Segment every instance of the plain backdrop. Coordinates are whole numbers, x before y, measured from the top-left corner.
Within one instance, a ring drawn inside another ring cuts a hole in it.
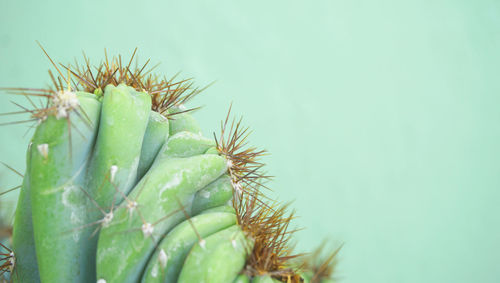
[[[244,124],[252,128],[251,144],[267,149],[272,154],[265,158],[269,173],[277,177],[271,184],[275,196],[284,202],[292,201],[297,217],[294,227],[304,227],[294,237],[298,251],[310,250],[327,237],[332,247],[345,243],[339,255],[338,276],[342,282],[500,282],[500,18],[500,2],[475,0],[273,1],[18,1],[0,0],[0,87],[44,87],[49,84],[49,62],[35,42],[39,40],[56,62],[67,63],[81,56],[82,49],[94,63],[103,58],[105,47],[110,55],[120,53],[127,59],[137,46],[140,59],[163,63],[156,70],[170,77],[181,70],[181,78],[193,77],[199,86],[217,82],[188,105],[205,107],[195,113],[208,137],[217,130],[232,101],[235,115],[244,117]],[[0,160],[23,172],[25,150],[32,131],[23,137],[27,126],[17,125],[0,127]],[[0,191],[20,183],[20,178],[2,166],[0,172]],[[2,92],[0,99],[0,113],[17,109],[8,101],[23,101]],[[3,214],[13,209],[15,193],[1,203]],[[2,116],[0,123],[24,118]]]

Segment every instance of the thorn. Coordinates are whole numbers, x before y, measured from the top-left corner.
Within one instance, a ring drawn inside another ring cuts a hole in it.
[[[62,77],[64,77],[63,73],[57,68],[57,66],[45,50],[42,46],[38,40],[36,40],[36,42],[48,58],[52,64],[56,69],[61,76]]]
[[[12,167],[5,163],[0,161],[3,165],[15,173],[21,177],[24,177],[24,175],[20,173],[20,172],[16,170]]]
[[[1,196],[17,189],[21,188],[22,186],[23,185],[19,185],[17,186],[16,186],[5,191],[1,192],[0,191],[0,196]]]

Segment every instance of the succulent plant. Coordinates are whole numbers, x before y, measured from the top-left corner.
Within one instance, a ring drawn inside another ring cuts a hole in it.
[[[146,69],[148,64],[132,66],[135,50],[129,62],[123,65],[119,56],[92,67],[86,57],[84,65],[57,65],[49,58],[58,74],[48,71],[54,85],[49,89],[7,88],[8,93],[26,96],[31,106],[13,114],[25,112],[31,115],[30,119],[22,122],[33,122],[36,128],[26,153],[26,168],[17,205],[12,235],[12,247],[2,244],[0,255],[0,273],[10,273],[10,281],[21,282],[301,282],[304,271],[291,260],[296,258],[289,242],[292,231],[288,228],[294,213],[288,213],[287,206],[265,196],[265,183],[270,177],[265,174],[260,159],[266,152],[247,145],[248,128],[243,127],[240,120],[231,119],[230,110],[221,126],[221,133],[211,138],[203,137],[199,126],[184,104],[203,89],[193,88],[192,80],[161,79]],[[33,98],[44,98],[43,106],[37,106]]]

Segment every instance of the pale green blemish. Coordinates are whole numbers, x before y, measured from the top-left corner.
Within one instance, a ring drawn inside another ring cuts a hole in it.
[[[69,184],[68,186],[64,186],[62,193],[61,201],[66,210],[66,211],[70,212],[70,220],[71,226],[77,228],[81,227],[86,224],[87,218],[86,219],[87,212],[86,214],[87,207],[89,203],[86,196],[83,192],[83,188],[82,188],[77,185],[73,184]],[[73,236],[74,244],[78,244],[82,233],[79,233],[79,229],[72,229],[72,230],[65,232]]]

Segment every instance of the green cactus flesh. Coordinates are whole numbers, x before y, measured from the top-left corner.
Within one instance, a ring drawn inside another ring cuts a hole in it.
[[[267,200],[261,189],[263,180],[269,178],[261,172],[262,164],[257,160],[263,152],[244,146],[248,130],[226,118],[219,139],[203,138],[199,124],[182,105],[199,90],[189,91],[191,84],[162,81],[151,83],[151,78],[141,74],[140,67],[133,72],[116,60],[113,64],[106,62],[100,67],[104,70],[94,79],[88,70],[68,69],[81,86],[70,85],[70,79],[59,78],[68,82],[67,88],[55,82],[55,89],[41,91],[48,100],[47,107],[34,109],[31,113],[38,123],[26,155],[26,171],[19,198],[13,227],[12,244],[13,257],[0,258],[0,274],[10,271],[10,279],[14,282],[217,282],[292,282],[301,280],[294,263],[286,259],[291,258],[287,230],[291,217],[285,216],[285,209]]]

